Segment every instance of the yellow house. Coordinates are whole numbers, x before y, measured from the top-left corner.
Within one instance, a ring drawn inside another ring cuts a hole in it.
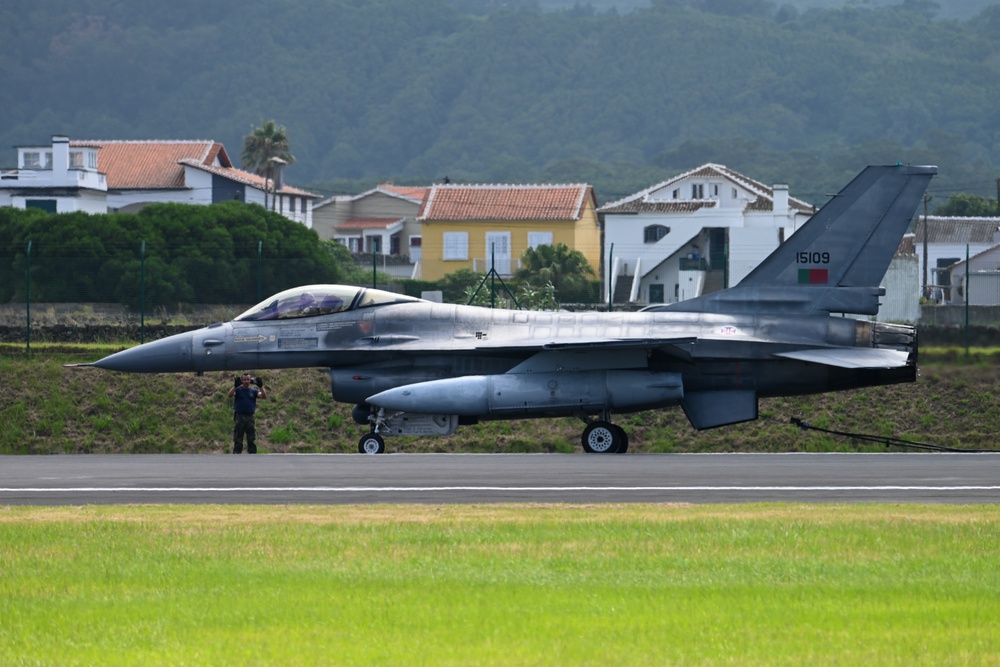
[[[417,220],[421,223],[422,243],[421,279],[433,281],[464,268],[486,274],[493,267],[501,277],[512,276],[520,267],[521,257],[528,248],[562,243],[582,253],[597,273],[601,256],[600,233],[596,211],[596,200],[592,186],[582,184],[511,185],[507,184],[475,185],[445,184],[432,186],[424,200]]]

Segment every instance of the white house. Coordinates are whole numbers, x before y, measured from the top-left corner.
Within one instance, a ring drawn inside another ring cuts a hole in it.
[[[970,254],[968,262],[964,257],[950,267],[950,289],[946,297],[951,303],[964,303],[968,300],[969,305],[984,306],[1000,306],[1000,243],[974,254]]]
[[[136,211],[153,202],[172,202],[204,205],[233,200],[264,205],[308,227],[312,227],[312,204],[319,196],[283,184],[280,178],[273,183],[253,173],[234,168],[223,145],[210,140],[92,141],[70,141],[68,137],[55,136],[50,147],[18,147],[18,168],[0,172],[0,205],[43,208],[57,212],[82,210],[93,213]]]
[[[50,146],[17,146],[17,168],[0,170],[0,206],[12,206],[18,208],[38,208],[57,213],[83,211],[89,213],[103,213],[107,211],[107,197],[108,187],[106,174],[99,170],[98,150],[93,147],[72,146],[67,136],[54,136]]]
[[[335,196],[316,203],[313,209],[313,227],[322,238],[336,241],[346,246],[354,253],[376,254],[380,256],[379,269],[390,274],[407,278],[419,275],[422,247],[421,225],[416,218],[429,188],[418,186],[399,186],[382,182],[377,187],[353,196]]]
[[[920,267],[921,284],[927,287],[926,291],[934,301],[962,301],[955,298],[954,291],[947,289],[955,284],[953,278],[949,278],[950,267],[966,258],[967,249],[970,256],[976,255],[1000,243],[1000,217],[970,217],[918,216],[915,231],[916,251]]]
[[[598,209],[604,228],[603,258],[606,286],[616,301],[648,303],[673,303],[736,284],[813,214],[814,206],[789,196],[788,185],[767,186],[719,164],[709,163],[622,199],[606,204]]]

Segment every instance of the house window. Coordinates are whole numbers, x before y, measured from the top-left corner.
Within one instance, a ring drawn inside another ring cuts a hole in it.
[[[97,164],[98,162],[97,157],[97,153],[94,151],[88,151],[88,167],[91,169],[97,169]]]
[[[41,156],[39,152],[25,152],[23,159],[23,168],[28,169],[41,169]]]
[[[660,303],[664,303],[664,284],[650,284],[649,289],[649,304]]]
[[[711,186],[712,196],[717,197],[719,196],[719,188],[718,184],[712,184]]]
[[[69,153],[69,168],[83,168],[83,156],[82,152],[78,151],[73,151]]]
[[[644,228],[644,243],[654,243],[660,240],[670,232],[670,228],[659,224],[651,225]]]
[[[704,199],[704,184],[692,184],[692,199]]]
[[[732,199],[734,199],[734,200],[738,198],[738,192],[736,188],[732,188]]]
[[[679,199],[680,197],[680,190],[675,188],[672,192],[672,198],[675,199]]]
[[[443,235],[443,260],[468,260],[468,236],[467,232],[445,232]]]
[[[305,197],[301,198],[301,213],[305,214],[307,211],[307,200]]]
[[[295,212],[296,204],[296,198],[294,197],[290,197],[289,206],[289,210],[290,214]]]
[[[421,247],[422,243],[422,237],[414,235],[415,236],[410,236],[409,241],[409,245],[412,249],[412,247]]]
[[[533,249],[543,245],[553,245],[553,232],[528,232],[528,247]]]

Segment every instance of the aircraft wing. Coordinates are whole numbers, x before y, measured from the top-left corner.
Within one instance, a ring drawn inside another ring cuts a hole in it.
[[[815,348],[776,353],[775,356],[842,368],[854,369],[867,368],[893,368],[906,366],[909,356],[908,352],[891,349],[867,348]]]

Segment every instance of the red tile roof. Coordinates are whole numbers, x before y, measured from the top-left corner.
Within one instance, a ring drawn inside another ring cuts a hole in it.
[[[904,234],[898,246],[895,255],[916,255],[916,242],[914,234],[910,233],[911,234]]]
[[[398,186],[387,183],[380,183],[377,188],[379,190],[415,200],[422,201],[430,188],[418,186]]]
[[[547,220],[566,221],[577,220],[582,216],[587,200],[596,206],[592,187],[584,184],[526,185],[497,184],[491,185],[467,185],[447,184],[432,186],[421,207],[417,220],[426,221],[502,221]]]
[[[200,164],[210,165],[216,162],[225,167],[232,167],[231,162],[222,144],[207,140],[176,141],[164,140],[137,141],[119,140],[78,140],[70,142],[72,147],[98,147],[98,170],[106,174],[109,189],[181,189],[185,187],[183,167],[179,164],[181,160],[191,160]]]
[[[773,188],[750,178],[723,165],[708,163],[619,200],[607,203],[598,210],[602,213],[674,212],[696,210],[704,206],[715,206],[713,199],[688,199],[666,200],[657,196],[662,191],[689,178],[721,178],[739,186],[757,196],[747,202],[745,211],[773,211],[774,199]],[[813,209],[812,205],[793,197],[788,197],[789,209],[811,214]],[[669,202],[700,202],[700,205],[689,208],[675,208],[663,207]]]
[[[231,180],[263,190],[266,181],[262,176],[238,169],[201,164],[197,160],[183,159],[179,163],[227,178]],[[286,185],[278,190],[279,194],[318,198],[318,195],[291,186]]]
[[[184,176],[184,166],[191,166],[260,189],[264,187],[264,177],[234,168],[223,144],[208,140],[76,140],[71,142],[71,146],[98,148],[98,170],[106,174],[108,188],[114,190],[130,190],[183,189],[187,187]],[[308,197],[317,197],[312,193],[285,185],[280,194]]]

